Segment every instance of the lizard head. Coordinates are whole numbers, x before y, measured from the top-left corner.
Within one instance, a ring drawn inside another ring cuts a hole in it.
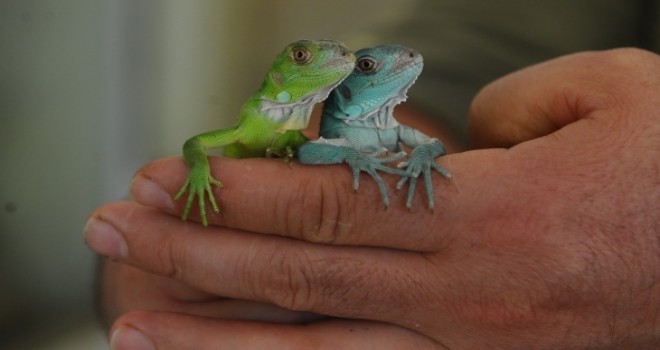
[[[347,120],[352,118],[363,119],[375,113],[380,108],[391,108],[407,99],[407,90],[413,85],[423,68],[423,59],[420,53],[412,49],[398,45],[383,45],[370,48],[362,49],[356,52],[356,65],[351,75],[343,81],[334,94],[334,101],[344,114]]]
[[[317,103],[325,99],[333,88],[349,75],[353,69],[355,62],[355,55],[341,42],[330,40],[301,40],[290,44],[277,55],[265,79],[261,89],[262,99],[281,104]]]

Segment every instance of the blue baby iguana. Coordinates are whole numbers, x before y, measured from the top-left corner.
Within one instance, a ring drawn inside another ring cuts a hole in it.
[[[276,156],[284,156],[287,161],[292,158],[296,149],[308,140],[299,130],[307,128],[313,106],[326,99],[331,90],[350,74],[355,64],[355,55],[340,42],[328,40],[313,41],[303,40],[292,43],[277,55],[267,74],[261,87],[245,103],[241,109],[237,125],[229,128],[199,134],[187,140],[183,147],[183,156],[190,173],[174,200],[180,199],[185,192],[189,191],[182,219],[187,219],[195,197],[198,198],[202,223],[206,226],[208,222],[206,215],[206,194],[214,212],[220,212],[210,185],[222,186],[221,182],[212,177],[207,156],[205,152],[206,148],[224,147],[224,155],[237,158]]]
[[[424,174],[429,207],[434,208],[433,188],[431,178],[431,169],[435,169],[447,178],[451,177],[449,172],[435,163],[435,158],[447,154],[441,142],[414,129],[398,123],[393,115],[394,107],[407,99],[407,91],[414,83],[424,67],[422,56],[414,50],[399,45],[385,45],[356,51],[357,60],[354,72],[334,90],[326,101],[321,122],[321,139],[305,143],[298,151],[299,161],[304,164],[328,164],[347,163],[353,171],[353,189],[358,190],[360,171],[365,171],[371,175],[377,183],[385,206],[390,205],[385,185],[377,170],[403,176],[397,185],[399,189],[410,179],[410,184],[406,204],[409,209],[412,205],[415,187],[420,173]],[[412,151],[407,161],[399,163],[398,167],[405,167],[405,171],[388,167],[384,164],[400,158],[406,154],[401,151],[400,143],[410,147]],[[388,151],[400,152],[388,157],[377,157]]]

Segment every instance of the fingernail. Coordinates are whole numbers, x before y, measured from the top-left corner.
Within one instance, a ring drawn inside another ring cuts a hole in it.
[[[175,208],[170,194],[164,191],[162,187],[153,181],[142,176],[138,175],[133,180],[131,187],[132,192],[136,200],[140,203],[145,205],[167,210],[172,210]]]
[[[154,350],[156,349],[152,342],[137,329],[127,326],[121,326],[114,331],[110,340],[110,346],[112,350]]]
[[[113,259],[126,258],[128,257],[128,247],[123,237],[113,226],[106,222],[92,217],[87,223],[84,230],[85,243],[87,244],[90,249],[99,254]]]

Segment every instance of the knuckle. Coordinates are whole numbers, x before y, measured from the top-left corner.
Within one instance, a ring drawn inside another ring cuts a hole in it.
[[[256,290],[262,290],[266,299],[284,308],[292,310],[308,310],[312,308],[315,303],[313,296],[316,295],[311,288],[315,285],[312,269],[312,264],[308,256],[302,249],[294,253],[289,249],[286,254],[280,252],[286,251],[283,249],[275,249],[269,258],[263,261],[272,268],[261,269],[266,275],[260,275],[255,283],[263,285],[256,286]]]
[[[301,184],[301,188],[298,195],[291,198],[292,202],[288,206],[288,220],[289,232],[297,232],[300,238],[308,242],[328,244],[345,244],[351,235],[352,230],[351,219],[353,203],[347,194],[352,192],[349,182],[343,181],[329,181],[323,178],[316,177]]]
[[[171,237],[166,237],[159,243],[158,256],[158,265],[156,268],[159,273],[167,277],[177,280],[182,280],[185,278],[184,273],[185,269],[183,268],[186,258],[186,252],[183,245],[179,244]]]
[[[286,309],[298,311],[310,311],[339,317],[365,315],[377,308],[381,308],[386,304],[388,309],[393,309],[403,312],[410,309],[410,300],[419,295],[418,291],[411,292],[409,287],[415,279],[398,269],[385,269],[382,265],[360,259],[332,256],[324,256],[320,253],[311,253],[300,245],[300,249],[287,251],[275,249],[263,263],[268,266],[261,275],[256,277],[251,289],[261,291],[260,298]],[[380,290],[377,295],[362,292],[365,290]]]

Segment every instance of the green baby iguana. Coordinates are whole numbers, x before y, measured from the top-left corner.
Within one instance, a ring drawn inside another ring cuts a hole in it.
[[[350,74],[355,64],[355,55],[340,42],[328,40],[313,41],[309,40],[300,40],[289,45],[277,55],[260,88],[244,104],[239,115],[238,122],[234,127],[202,133],[187,140],[183,147],[183,156],[189,171],[187,179],[175,197],[177,201],[188,191],[187,201],[181,218],[186,221],[196,196],[198,200],[202,223],[206,226],[208,222],[206,215],[206,195],[214,212],[220,212],[210,185],[223,186],[211,175],[209,163],[205,150],[209,148],[223,147],[224,155],[237,158],[283,156],[287,161],[292,158],[297,148],[308,140],[300,131],[308,126],[312,109],[315,104],[326,99],[331,90]]]
[[[390,205],[385,185],[377,170],[403,176],[396,187],[400,188],[410,179],[410,185],[406,202],[407,207],[411,207],[418,176],[423,173],[430,209],[434,207],[433,187],[431,181],[431,169],[436,170],[447,178],[451,177],[450,173],[435,162],[435,158],[446,154],[445,148],[439,140],[431,138],[417,130],[401,124],[393,116],[394,107],[405,100],[407,91],[414,83],[422,70],[423,64],[422,56],[416,51],[399,45],[384,45],[375,47],[362,49],[356,52],[357,60],[353,73],[340,84],[331,94],[325,104],[321,121],[321,139],[305,143],[298,151],[299,161],[304,164],[331,164],[346,163],[351,167],[353,174],[353,189],[358,190],[360,172],[365,171],[371,175],[377,183],[385,206]],[[384,164],[406,156],[401,150],[400,143],[413,149],[407,160],[398,164],[401,169],[390,168]],[[399,152],[388,157],[377,157],[388,151]]]

